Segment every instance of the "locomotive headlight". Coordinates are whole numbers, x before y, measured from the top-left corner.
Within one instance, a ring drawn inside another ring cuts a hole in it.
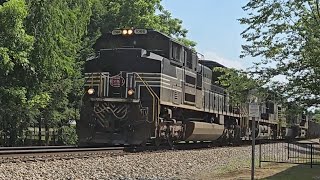
[[[134,94],[134,90],[130,89],[131,90],[127,90],[129,91],[127,92],[129,96],[132,96]]]
[[[122,34],[124,35],[128,34],[128,30],[122,30]]]
[[[89,95],[90,95],[94,94],[95,90],[93,88],[89,88],[91,89],[87,89],[89,90],[87,91]]]
[[[131,35],[133,32],[134,31],[130,29],[127,31],[128,35]]]

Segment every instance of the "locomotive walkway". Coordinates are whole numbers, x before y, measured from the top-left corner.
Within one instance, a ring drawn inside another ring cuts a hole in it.
[[[316,138],[318,139],[313,139],[305,140],[297,141],[300,143],[310,143],[315,144],[319,143],[320,145],[320,138]]]

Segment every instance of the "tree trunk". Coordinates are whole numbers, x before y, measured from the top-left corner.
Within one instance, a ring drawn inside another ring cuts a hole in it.
[[[45,145],[48,146],[49,144],[49,129],[47,120],[45,120]]]
[[[41,141],[41,127],[42,123],[41,120],[42,122],[41,118],[39,118],[38,125],[38,145],[40,146],[42,144]]]
[[[16,122],[15,122],[16,120],[11,119],[10,127],[9,131],[10,131],[9,133],[10,137],[9,142],[9,146],[16,146],[17,136],[17,131]]]

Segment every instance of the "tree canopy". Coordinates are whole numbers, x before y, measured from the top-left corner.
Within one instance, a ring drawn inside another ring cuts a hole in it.
[[[313,118],[313,120],[319,123],[320,123],[320,110],[318,109],[317,108],[314,112],[313,114],[312,112]]]
[[[261,87],[263,84],[259,81],[254,79],[248,75],[248,73],[232,68],[225,68],[217,67],[213,69],[213,70],[222,74],[218,78],[219,82],[215,82],[226,88],[227,93],[231,96],[230,101],[231,103],[237,105],[235,104],[247,103],[249,94],[253,92],[251,91],[256,91],[255,93],[256,95],[260,94],[262,96],[265,89]]]
[[[320,98],[320,91],[319,87],[320,77],[320,65],[319,61],[320,53],[320,21],[319,0],[285,0],[281,1],[273,0],[251,0],[242,8],[247,12],[247,16],[240,19],[240,23],[248,26],[242,33],[242,37],[246,40],[246,44],[242,46],[243,49],[241,57],[250,56],[259,58],[261,61],[257,63],[253,72],[266,82],[270,82],[273,77],[286,77],[283,81],[273,84],[278,91],[281,90],[283,94],[292,100],[306,106],[319,106]]]
[[[141,28],[154,29],[166,34],[176,39],[187,46],[194,47],[196,43],[186,38],[188,30],[182,27],[182,21],[176,18],[173,18],[170,12],[164,9],[161,4],[161,0],[125,0],[127,1],[119,0],[92,0],[92,15],[88,26],[87,45],[90,48],[94,42],[99,36],[102,33],[108,32],[114,29],[119,28]]]
[[[0,117],[1,129],[6,135],[11,137],[9,144],[15,144],[18,140],[18,135],[22,133],[21,129],[23,129],[27,122],[25,121],[31,113],[30,109],[36,104],[35,100],[28,97],[28,80],[27,76],[32,76],[34,69],[29,59],[31,52],[33,48],[34,38],[26,33],[25,29],[24,22],[28,14],[27,7],[23,0],[12,0],[0,6],[0,85]]]

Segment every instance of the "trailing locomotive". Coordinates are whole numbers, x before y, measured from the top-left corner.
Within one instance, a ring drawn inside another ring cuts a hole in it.
[[[225,141],[239,141],[246,138],[250,138],[250,119],[245,115],[246,109],[233,108],[229,103],[229,97],[224,88],[215,84],[218,75],[212,71],[213,67],[222,66],[214,61],[199,60],[196,52],[161,33],[153,30],[139,29],[123,29],[104,34],[99,38],[94,46],[96,52],[95,56],[87,60],[85,64],[85,95],[83,96],[80,120],[77,124],[77,131],[80,145],[101,144],[119,144],[142,145],[151,142],[157,145],[164,143],[171,145],[178,141],[212,141],[216,140]],[[281,136],[286,136],[286,127],[280,123],[280,111],[277,105],[272,104],[274,111],[270,111],[271,104],[266,110],[262,111],[264,119],[257,123],[256,133],[258,137],[277,138]]]

